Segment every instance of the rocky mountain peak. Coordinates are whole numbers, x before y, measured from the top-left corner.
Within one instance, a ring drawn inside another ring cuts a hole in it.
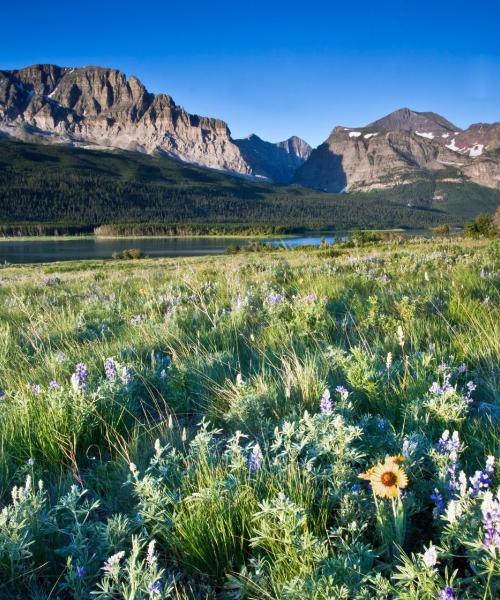
[[[247,163],[252,165],[253,172],[256,176],[261,177],[280,183],[288,183],[292,180],[296,170],[306,161],[312,150],[308,143],[297,136],[293,136],[281,142],[273,143],[265,141],[255,134],[251,134],[246,137],[235,141]]]
[[[86,146],[124,149],[150,153],[159,152],[184,161],[245,175],[252,175],[252,168],[244,160],[238,147],[231,141],[229,128],[223,120],[188,114],[167,95],[149,93],[137,77],[131,76],[128,80],[124,73],[116,69],[94,66],[67,68],[54,65],[34,65],[23,69],[0,72],[0,131],[22,139],[42,138],[49,143],[62,143]]]
[[[396,130],[413,132],[438,134],[450,132],[459,132],[460,128],[457,127],[443,117],[433,112],[418,112],[405,107],[397,110],[373,122],[366,126],[367,129],[392,131]]]

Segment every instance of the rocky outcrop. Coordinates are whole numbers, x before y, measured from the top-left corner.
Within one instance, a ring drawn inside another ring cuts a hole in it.
[[[418,179],[423,171],[454,170],[456,180],[469,180],[486,186],[500,188],[500,125],[474,125],[463,131],[442,117],[433,113],[419,113],[404,108],[361,128],[336,127],[325,142],[312,152],[308,160],[296,172],[295,181],[304,185],[331,192],[338,192],[388,187]]]
[[[48,142],[65,143],[96,147],[117,148],[148,153],[160,152],[172,157],[193,163],[245,175],[252,175],[252,169],[242,156],[239,147],[231,140],[229,128],[224,121],[190,114],[174,102],[170,96],[150,94],[136,77],[127,78],[121,71],[101,67],[63,68],[52,65],[35,65],[21,70],[0,72],[0,130],[20,139],[43,138]]]
[[[296,170],[309,158],[312,148],[302,139],[294,136],[284,141],[274,144],[263,140],[253,133],[246,138],[235,140],[245,160],[251,167],[254,175],[268,179],[277,183],[287,184],[292,181]]]

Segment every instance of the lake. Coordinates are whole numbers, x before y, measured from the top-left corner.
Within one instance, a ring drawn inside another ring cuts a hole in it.
[[[193,256],[219,254],[223,253],[228,246],[236,244],[243,247],[252,241],[259,241],[258,238],[190,237],[166,237],[162,238],[138,238],[104,239],[97,238],[38,240],[24,240],[9,239],[0,241],[0,263],[37,263],[70,260],[99,259],[110,259],[113,253],[132,248],[139,248],[147,257],[170,257]],[[296,237],[259,239],[276,245],[285,245],[291,247],[303,245],[319,244],[323,236],[305,235]],[[335,236],[327,234],[323,237],[330,243],[339,240],[345,239],[345,234],[339,233]]]

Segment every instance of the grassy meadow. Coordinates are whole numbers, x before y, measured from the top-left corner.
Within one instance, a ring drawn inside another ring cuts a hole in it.
[[[447,239],[382,242],[196,258],[98,262],[94,261],[1,267],[0,271],[0,593],[1,599],[246,599],[325,600],[329,599],[492,600],[500,593],[500,498],[498,493],[500,348],[499,271],[500,247],[498,240]]]

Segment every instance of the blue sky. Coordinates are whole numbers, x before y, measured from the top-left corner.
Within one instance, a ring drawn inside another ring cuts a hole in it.
[[[0,68],[10,69],[43,62],[69,66],[98,65],[114,67],[139,78],[151,92],[166,92],[190,112],[222,118],[228,123],[235,138],[253,133],[274,142],[296,134],[315,146],[322,142],[336,124],[355,126],[365,124],[403,105],[420,111],[434,110],[462,127],[477,121],[500,121],[500,0],[453,1],[319,1],[187,2],[113,2],[62,2],[58,0],[37,1],[3,3],[0,22]]]

